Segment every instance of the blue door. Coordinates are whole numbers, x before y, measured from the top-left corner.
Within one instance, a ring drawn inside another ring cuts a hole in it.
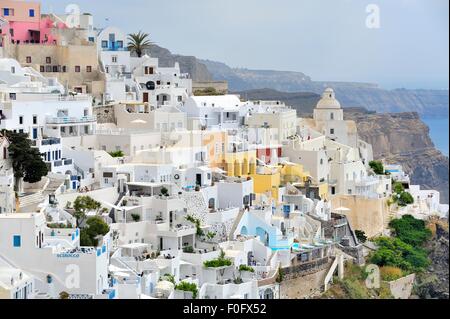
[[[38,135],[38,129],[37,128],[33,128],[32,134],[33,138],[32,136],[33,139],[37,139]]]
[[[77,182],[76,181],[72,181],[72,189],[75,189],[73,190],[77,189]]]

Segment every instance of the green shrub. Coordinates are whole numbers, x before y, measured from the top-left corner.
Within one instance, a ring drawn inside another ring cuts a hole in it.
[[[404,192],[400,194],[400,198],[398,200],[398,204],[401,206],[406,206],[414,203],[414,199],[412,195],[411,194],[407,192]]]
[[[190,215],[189,214],[186,218],[186,220],[194,224],[195,224],[196,228],[196,235],[199,236],[203,236],[204,234],[203,230],[201,228],[201,220]]]
[[[230,266],[232,265],[232,261],[229,259],[225,257],[225,254],[222,249],[221,252],[218,258],[204,262],[204,266],[208,268],[217,268],[221,267]]]
[[[184,247],[183,250],[184,253],[194,253],[194,248],[191,246],[186,246],[188,247]]]
[[[190,283],[183,281],[176,285],[175,288],[176,290],[187,291],[191,291],[193,294],[193,299],[195,299],[197,298],[198,290],[197,285],[194,283]]]
[[[364,231],[359,230],[355,230],[355,234],[359,242],[364,243],[367,241],[367,236],[366,236]]]
[[[411,246],[398,238],[381,237],[375,240],[376,244],[379,246],[378,250],[373,253],[370,258],[371,262],[379,266],[391,266],[400,268],[407,273],[423,271],[429,264],[429,260],[426,251],[420,248]]]
[[[110,155],[115,158],[124,157],[124,155],[123,151],[119,150],[115,151],[109,152]]]
[[[381,161],[371,161],[369,164],[370,168],[371,167],[375,174],[379,175],[383,175],[385,172],[384,167]]]
[[[254,271],[254,268],[251,267],[246,265],[240,265],[239,268],[240,273],[241,271],[245,271],[254,273],[255,269]]]
[[[162,280],[168,281],[174,284],[175,286],[176,282],[175,284],[175,279],[174,275],[166,273],[165,275],[160,278],[160,282]]]
[[[423,246],[425,242],[431,238],[432,234],[431,230],[427,228],[425,223],[423,220],[417,219],[410,215],[405,215],[401,218],[392,220],[389,224],[390,228],[394,231],[395,236],[404,242],[413,246],[414,247],[419,247]]]
[[[86,227],[82,228],[80,234],[80,246],[98,246],[98,241],[97,237],[101,235],[106,235],[109,231],[109,226],[105,223],[103,219],[97,216],[88,218],[86,223]]]
[[[393,191],[398,194],[400,194],[405,191],[403,184],[399,182],[395,182],[393,185]]]

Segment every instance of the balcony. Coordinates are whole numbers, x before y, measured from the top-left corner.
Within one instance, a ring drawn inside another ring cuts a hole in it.
[[[78,124],[89,123],[93,123],[97,120],[95,116],[84,116],[80,118],[72,117],[47,117],[46,121],[48,125],[49,124],[55,124],[59,125],[70,124]]]

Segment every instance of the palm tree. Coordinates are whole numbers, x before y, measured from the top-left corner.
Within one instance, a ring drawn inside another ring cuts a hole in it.
[[[141,57],[143,54],[145,49],[149,48],[152,43],[148,38],[149,34],[140,31],[137,33],[129,34],[128,37],[129,42],[128,44],[128,48],[131,52],[135,52],[138,57]]]

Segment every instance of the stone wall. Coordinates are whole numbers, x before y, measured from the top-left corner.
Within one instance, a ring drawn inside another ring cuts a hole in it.
[[[331,266],[331,262],[330,262],[320,267],[315,269],[315,271],[311,273],[297,273],[297,277],[291,276],[286,276],[286,279],[281,282],[280,287],[280,294],[282,299],[299,299],[308,298],[313,296],[318,295],[323,292],[324,281],[329,269]]]
[[[337,195],[331,199],[333,209],[343,206],[351,210],[341,213],[346,216],[350,225],[353,230],[360,230],[364,231],[367,237],[371,238],[382,234],[389,218],[389,211],[386,199],[373,199],[352,195]]]
[[[308,275],[316,272],[324,268],[327,268],[327,266],[330,262],[330,258],[328,257],[324,257],[326,258],[317,259],[311,262],[301,264],[288,267],[282,269],[284,273],[286,280],[292,279],[297,277],[302,276]]]

